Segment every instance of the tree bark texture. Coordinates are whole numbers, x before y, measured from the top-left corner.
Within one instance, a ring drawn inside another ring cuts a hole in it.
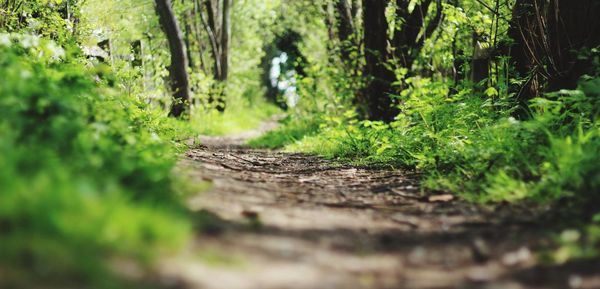
[[[387,65],[390,58],[387,33],[389,25],[385,13],[386,8],[388,4],[388,0],[363,0],[363,17],[364,33],[363,37],[365,53],[365,74],[369,79],[364,91],[361,95],[363,108],[369,120],[379,120],[388,122],[392,121],[397,114],[397,110],[393,108],[393,102],[390,94],[392,91],[392,84],[395,79],[395,74]]]
[[[227,81],[229,73],[229,57],[231,34],[231,9],[233,4],[233,0],[223,0],[222,22],[221,43],[221,53],[220,57],[221,67],[221,74],[220,81]]]
[[[349,62],[352,49],[356,44],[351,42],[355,40],[352,37],[355,32],[354,21],[352,11],[352,3],[347,2],[350,0],[338,0],[336,4],[336,18],[337,34],[340,41],[341,49],[341,57],[344,62]]]
[[[509,36],[515,41],[511,51],[511,57],[520,76],[527,79],[526,84],[518,88],[517,92],[519,100],[525,104],[532,98],[539,96],[545,91],[552,91],[560,89],[575,89],[579,79],[583,74],[589,73],[593,65],[590,58],[582,53],[586,48],[590,49],[600,45],[600,1],[592,0],[517,0],[513,10],[513,18],[509,32]]]
[[[170,73],[170,84],[174,100],[171,110],[170,115],[174,117],[179,117],[189,112],[190,92],[189,78],[187,70],[188,64],[188,59],[182,33],[172,8],[172,4],[170,0],[155,0],[156,8],[160,23],[168,41],[171,57],[171,64],[169,69]]]
[[[393,37],[394,55],[395,59],[399,62],[401,66],[410,70],[415,61],[422,49],[425,42],[433,33],[439,25],[442,19],[442,0],[436,0],[436,13],[425,28],[425,22],[432,0],[424,0],[415,6],[411,12],[409,10],[410,0],[396,0],[396,21],[403,20],[403,22],[395,28]]]

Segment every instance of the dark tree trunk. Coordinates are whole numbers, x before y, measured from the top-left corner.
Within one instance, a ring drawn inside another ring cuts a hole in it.
[[[399,111],[393,107],[393,102],[390,96],[392,89],[392,84],[395,79],[395,74],[387,65],[390,56],[388,52],[388,39],[387,35],[388,27],[388,23],[385,15],[385,11],[388,4],[388,0],[363,0],[363,13],[365,57],[366,62],[365,69],[365,75],[369,78],[366,86],[361,96],[364,111],[369,120],[379,120],[389,122],[393,120]]]
[[[358,18],[361,5],[361,1],[359,0],[348,0],[351,1],[351,12],[352,18],[356,21]],[[357,25],[357,22],[354,22],[354,25]]]
[[[215,79],[220,79],[221,71],[220,42],[219,44],[220,39],[216,22],[215,18],[216,16],[217,10],[214,3],[216,1],[208,0],[205,1],[205,6],[207,13],[206,20],[201,12],[200,15],[202,21],[205,29],[208,35],[209,40],[211,44],[211,49],[213,61],[213,74]]]
[[[509,36],[515,41],[511,51],[511,58],[515,65],[516,71],[523,77],[527,77],[526,84],[515,89],[519,100],[525,105],[530,99],[540,95],[545,91],[576,88],[579,78],[593,68],[591,59],[581,54],[584,49],[597,47],[600,43],[600,1],[594,0],[517,0],[513,10],[513,18],[509,32]]]
[[[172,8],[170,0],[155,0],[156,10],[162,27],[167,37],[171,54],[170,77],[170,84],[174,99],[170,114],[172,117],[179,117],[187,113],[189,108],[190,93],[188,71],[187,73],[188,61],[182,34]]]
[[[355,30],[351,4],[348,1],[350,0],[338,0],[336,4],[336,20],[337,32],[341,47],[341,57],[344,62],[348,63],[350,59],[351,50],[355,45],[352,38]]]
[[[413,10],[409,14],[409,8],[410,0],[396,0],[396,19],[403,19],[402,24],[395,29],[393,38],[394,54],[395,59],[399,62],[401,66],[408,69],[410,74],[411,69],[425,42],[433,33],[439,25],[442,19],[442,4],[441,0],[436,0],[436,13],[433,18],[425,28],[425,22],[432,0],[424,0],[419,4],[415,6]]]
[[[220,8],[219,1],[221,0],[205,0],[206,9],[208,18],[208,23],[213,30],[216,39],[220,39],[221,31],[221,27],[220,23],[221,19],[219,18],[220,12]]]
[[[219,80],[224,82],[227,81],[229,74],[229,53],[230,49],[231,29],[231,9],[233,4],[233,0],[223,0],[222,22],[221,39],[221,53],[220,57],[221,67],[221,75]]]
[[[188,64],[191,71],[196,71],[196,67],[194,63],[192,49],[192,22],[193,20],[191,11],[186,11],[183,16],[183,20],[185,29],[184,41],[186,50],[186,53],[188,57]],[[182,0],[182,3],[186,3],[184,2],[186,1]]]
[[[221,112],[225,110],[226,103],[225,100],[225,83],[228,79],[229,75],[229,58],[231,35],[231,11],[233,4],[233,0],[222,0],[222,3],[218,0],[204,0],[207,16],[205,19],[202,13],[199,13],[210,42],[213,61],[213,76],[219,83],[213,87],[209,101],[212,104]]]
[[[361,102],[366,105],[366,113],[369,119],[374,120],[392,121],[399,111],[394,106],[394,102],[389,95],[393,92],[391,84],[397,80],[394,72],[388,67],[392,58],[403,67],[408,69],[410,76],[413,64],[422,49],[425,42],[440,24],[442,17],[442,0],[436,0],[436,13],[426,26],[425,23],[432,0],[424,0],[415,6],[413,10],[409,12],[410,0],[396,0],[396,21],[401,21],[394,31],[393,39],[391,39],[392,47],[388,47],[388,24],[385,13],[390,0],[363,0],[363,13],[365,58],[366,62],[365,69],[365,75],[370,78],[363,93]]]

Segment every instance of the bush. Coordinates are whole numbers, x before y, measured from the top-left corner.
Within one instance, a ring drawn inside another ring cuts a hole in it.
[[[187,238],[189,225],[184,216],[179,195],[174,188],[175,179],[171,172],[176,160],[175,147],[170,139],[179,128],[160,114],[145,107],[141,101],[122,96],[102,85],[100,77],[73,59],[54,43],[33,36],[0,34],[0,155],[0,183],[2,199],[0,203],[0,270],[3,276],[0,285],[12,288],[34,288],[41,284],[60,287],[69,282],[92,288],[113,288],[117,284],[107,278],[108,271],[102,264],[116,254],[146,259],[153,256],[152,252],[175,247]]]

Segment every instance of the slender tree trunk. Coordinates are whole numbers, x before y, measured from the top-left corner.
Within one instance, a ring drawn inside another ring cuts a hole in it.
[[[351,3],[351,12],[352,18],[355,20],[354,25],[357,26],[358,24],[356,20],[359,18],[359,13],[361,6],[361,1],[359,0],[349,0]]]
[[[222,17],[221,43],[221,53],[220,57],[221,69],[221,76],[219,80],[223,81],[223,82],[227,81],[229,72],[229,57],[231,34],[231,9],[233,4],[233,0],[223,0]]]
[[[396,23],[393,38],[389,40],[388,33],[389,26],[386,14],[390,0],[362,0],[363,18],[363,37],[365,58],[366,62],[365,69],[365,75],[368,79],[367,85],[360,97],[368,118],[372,120],[392,121],[399,111],[394,105],[394,100],[389,96],[393,93],[392,84],[397,81],[393,68],[389,68],[393,59],[403,67],[408,69],[411,76],[413,64],[423,47],[425,42],[438,27],[442,19],[442,0],[436,0],[436,12],[427,25],[425,21],[428,17],[429,7],[434,0],[423,0],[416,4],[413,9],[409,9],[411,1],[407,0],[395,0]]]
[[[340,41],[341,49],[341,57],[344,62],[351,64],[350,58],[351,50],[354,45],[352,37],[355,31],[354,22],[351,3],[348,2],[348,0],[338,0],[336,4],[337,27],[338,37]]]
[[[209,103],[216,104],[216,108],[220,111],[224,111],[226,106],[224,94],[225,82],[227,81],[229,73],[229,56],[231,33],[231,9],[233,4],[233,0],[222,0],[222,4],[219,0],[205,0],[204,2],[207,14],[206,20],[200,12],[201,19],[208,35],[212,50],[213,62],[214,66],[213,71],[214,79],[218,81],[213,90],[209,99]]]
[[[205,56],[205,52],[206,48],[205,43],[202,38],[199,25],[201,25],[203,17],[200,9],[201,5],[200,0],[194,0],[194,8],[192,12],[192,27],[197,44],[198,48],[198,57],[200,64],[200,68],[205,74],[209,73],[206,66]]]
[[[221,0],[205,0],[205,2],[207,13],[208,22],[213,31],[215,35],[216,39],[220,39],[222,30],[221,29],[221,25],[222,17],[219,15],[222,15],[222,9]]]
[[[432,35],[439,25],[442,19],[442,4],[441,0],[436,0],[436,13],[426,26],[425,21],[428,15],[429,8],[433,0],[424,0],[414,7],[411,13],[409,10],[410,0],[396,0],[396,21],[402,20],[401,25],[395,29],[393,38],[394,54],[396,60],[400,63],[402,67],[409,69],[409,73],[426,40]]]
[[[182,34],[172,8],[171,0],[155,0],[156,10],[158,16],[163,30],[167,37],[171,54],[170,77],[170,84],[174,99],[170,114],[172,117],[179,117],[185,114],[189,111],[190,92],[189,82],[189,78],[187,70],[188,64],[188,58],[186,52]]]
[[[192,71],[196,71],[195,63],[194,63],[192,55],[192,49],[191,38],[192,30],[190,22],[190,14],[186,13],[184,17],[185,32],[185,36],[184,40],[186,49],[186,51],[188,58],[188,64],[190,68]]]
[[[193,20],[192,16],[194,11],[186,11],[183,13],[184,35],[184,41],[187,55],[188,59],[188,64],[191,71],[196,71],[195,62],[194,64],[192,49],[192,26]],[[186,1],[185,0],[181,0],[181,3],[185,5]]]
[[[328,48],[334,49],[333,48],[333,40],[336,39],[336,33],[335,28],[336,24],[333,5],[331,2],[328,2],[322,5],[324,12],[324,21],[328,31],[328,36],[331,41],[328,43],[332,46]]]
[[[221,78],[222,71],[221,58],[221,48],[220,41],[221,39],[219,31],[220,31],[216,21],[218,10],[218,4],[215,4],[215,1],[209,0],[205,0],[205,6],[207,13],[206,20],[200,12],[201,19],[209,38],[211,44],[211,48],[213,59],[213,74],[215,79],[218,80]]]

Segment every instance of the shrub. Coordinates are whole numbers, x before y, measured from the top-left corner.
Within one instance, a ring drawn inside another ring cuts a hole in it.
[[[54,43],[33,36],[0,34],[0,155],[0,244],[0,269],[3,273],[2,287],[32,288],[40,284],[59,287],[66,282],[75,282],[92,288],[113,287],[117,284],[106,278],[108,274],[103,262],[118,254],[145,259],[152,256],[151,251],[171,248],[185,240],[189,225],[184,218],[180,197],[174,188],[175,179],[171,172],[176,160],[175,147],[170,138],[179,128],[160,114],[145,107],[141,101],[120,95],[102,85],[98,75],[73,59]]]

